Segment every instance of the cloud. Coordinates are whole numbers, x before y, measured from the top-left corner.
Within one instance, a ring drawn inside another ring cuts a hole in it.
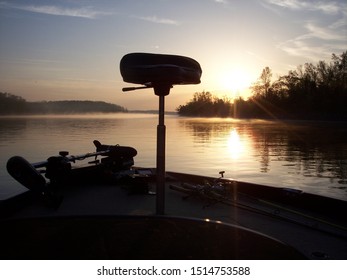
[[[325,1],[311,1],[291,0],[265,0],[267,3],[284,8],[287,8],[293,10],[301,10],[316,11],[320,11],[327,14],[336,14],[341,10],[342,6],[341,4],[337,2]]]
[[[226,0],[213,0],[214,2],[222,4],[228,4],[228,1]]]
[[[325,57],[330,57],[333,52],[337,52],[337,53],[345,51],[347,42],[347,39],[341,31],[340,26],[334,23],[329,26],[320,26],[313,22],[308,22],[303,26],[307,32],[293,39],[288,40],[282,43],[278,44],[278,47],[287,53],[294,56],[300,56],[308,58],[314,60],[320,60]]]
[[[346,34],[347,20],[347,7],[343,1],[330,1],[288,0],[264,0],[263,2],[265,7],[277,13],[282,14],[281,16],[286,16],[288,23],[293,26],[292,30],[300,34],[295,37],[282,42],[277,45],[278,48],[290,55],[303,57],[314,60],[320,60],[330,57],[333,52],[338,53],[346,50],[347,40]],[[288,15],[283,15],[284,8]],[[293,20],[290,19],[293,14]]]
[[[135,16],[135,18],[146,21],[154,23],[162,24],[173,25],[179,25],[179,22],[171,19],[163,18],[159,18],[156,16],[145,17],[141,17]]]
[[[285,52],[290,55],[300,57],[304,57],[313,61],[317,61],[322,59],[322,56],[326,57],[331,55],[330,48],[331,50],[331,46],[323,45],[312,45],[306,42],[301,40],[293,39],[294,40],[289,40],[279,45],[280,48]]]
[[[44,14],[59,16],[78,17],[83,18],[94,19],[101,15],[106,15],[110,13],[93,10],[93,8],[91,7],[68,8],[51,5],[40,5],[42,6],[34,5],[16,5],[11,3],[3,2],[0,5],[7,8],[21,10],[29,12]]]
[[[342,41],[346,39],[346,37],[340,32],[334,28],[330,26],[326,27],[321,27],[311,22],[308,22],[305,26],[305,28],[310,32],[305,36],[308,38],[316,38],[324,40],[329,40]],[[335,24],[332,25],[335,26]]]

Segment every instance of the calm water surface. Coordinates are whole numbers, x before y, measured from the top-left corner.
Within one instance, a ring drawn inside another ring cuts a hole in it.
[[[239,180],[281,187],[289,187],[336,198],[347,200],[347,123],[284,122],[252,120],[182,118],[175,116],[166,116],[167,135],[166,150],[166,170],[215,176],[222,170],[226,171],[225,176]],[[76,155],[94,151],[92,140],[96,139],[105,144],[133,146],[139,152],[134,161],[137,166],[155,167],[156,155],[156,136],[157,116],[148,114],[112,114],[108,115],[74,116],[0,117],[0,198],[4,198],[25,190],[8,175],[6,169],[6,162],[12,155],[21,155],[31,162],[41,161],[61,150],[67,150]]]

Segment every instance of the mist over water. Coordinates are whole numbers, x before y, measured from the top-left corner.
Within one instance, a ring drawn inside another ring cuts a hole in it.
[[[238,180],[281,187],[288,187],[337,198],[347,200],[347,140],[347,131],[346,124],[326,122],[289,122],[250,120],[191,118],[183,118],[172,115],[167,115],[165,121],[167,129],[166,146],[166,170],[214,176],[218,176],[218,171],[225,170],[225,177]],[[4,198],[25,190],[6,173],[6,162],[11,156],[19,155],[31,162],[42,161],[62,150],[68,150],[73,156],[95,151],[92,141],[96,139],[105,144],[131,146],[137,149],[138,153],[134,160],[136,166],[155,167],[156,161],[156,136],[157,116],[149,114],[119,114],[91,115],[10,117],[0,117],[0,197]]]

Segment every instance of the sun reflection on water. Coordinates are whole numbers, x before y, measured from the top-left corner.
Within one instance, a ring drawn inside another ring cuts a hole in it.
[[[240,138],[240,136],[238,132],[234,127],[230,132],[228,139],[228,152],[230,155],[232,159],[239,159],[241,156],[244,150],[244,146]]]

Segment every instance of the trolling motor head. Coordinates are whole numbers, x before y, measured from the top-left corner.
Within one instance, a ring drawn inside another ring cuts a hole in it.
[[[202,72],[201,68],[198,62],[188,57],[173,55],[161,54],[139,53],[130,53],[123,57],[120,63],[120,71],[124,81],[129,83],[140,84],[144,86],[138,87],[123,88],[123,91],[135,90],[145,88],[154,88],[155,95],[168,95],[173,85],[197,84],[200,83],[200,79]]]

